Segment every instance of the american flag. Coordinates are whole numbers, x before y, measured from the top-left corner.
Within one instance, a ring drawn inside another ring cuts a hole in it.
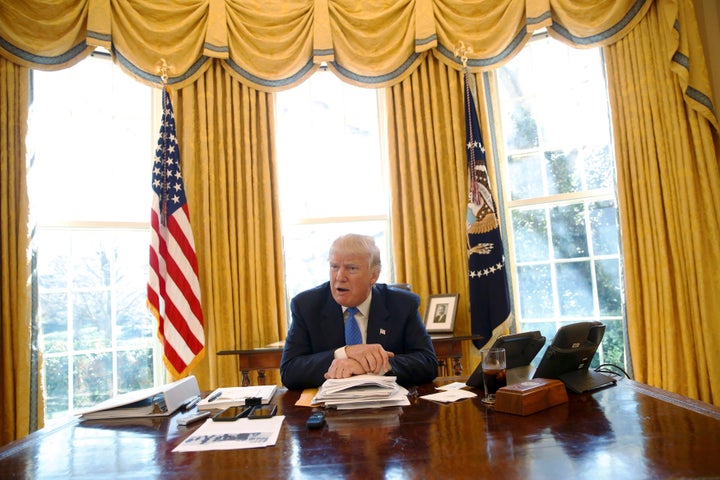
[[[158,323],[158,336],[162,344],[164,361],[173,378],[185,377],[203,356],[205,351],[204,322],[201,301],[196,253],[180,166],[179,150],[176,137],[175,121],[169,93],[164,86],[162,97],[163,109],[162,120],[152,175],[153,200],[151,218],[150,266],[147,293],[147,303]]]
[[[476,347],[482,348],[505,328],[510,315],[510,304],[504,258],[504,253],[495,206],[488,175],[484,147],[474,101],[469,84],[471,80],[467,70],[464,77],[466,140],[469,186],[469,200],[467,212],[467,237],[471,324],[471,330],[473,334],[483,335],[483,339],[475,342]]]

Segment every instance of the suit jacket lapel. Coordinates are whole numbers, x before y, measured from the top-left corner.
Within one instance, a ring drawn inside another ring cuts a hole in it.
[[[390,315],[386,307],[386,299],[384,294],[375,286],[373,286],[372,299],[370,307],[366,339],[366,343],[382,343],[382,341],[388,331]]]
[[[321,312],[322,318],[321,324],[323,329],[325,329],[327,337],[335,343],[339,341],[344,344],[345,340],[343,312],[341,307],[333,298],[328,288],[328,292],[326,302]]]

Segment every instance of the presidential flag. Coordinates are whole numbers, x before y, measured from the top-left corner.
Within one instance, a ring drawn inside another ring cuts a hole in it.
[[[153,202],[151,216],[151,236],[147,301],[149,308],[158,322],[158,336],[162,344],[164,362],[174,379],[186,376],[205,353],[204,322],[201,301],[196,253],[180,166],[180,159],[173,110],[168,90],[164,85],[162,96],[163,109],[161,126],[152,174]]]
[[[474,342],[477,348],[482,348],[506,329],[510,314],[510,304],[504,258],[504,253],[496,210],[487,171],[485,152],[483,144],[474,100],[469,83],[471,78],[466,70],[464,78],[466,141],[469,187],[469,201],[467,211],[467,238],[471,325],[471,333],[482,335],[484,339]]]

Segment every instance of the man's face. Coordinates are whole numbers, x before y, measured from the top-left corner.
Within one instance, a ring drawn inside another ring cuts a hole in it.
[[[345,307],[354,307],[359,305],[367,298],[370,293],[372,286],[377,280],[379,273],[374,273],[370,268],[368,255],[362,255],[334,253],[330,255],[330,283],[332,295],[336,302]]]

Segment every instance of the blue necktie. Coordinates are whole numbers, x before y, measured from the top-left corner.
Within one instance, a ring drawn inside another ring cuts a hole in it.
[[[355,315],[359,310],[355,307],[350,307],[347,309],[348,315],[347,319],[345,323],[345,333],[346,345],[351,345],[362,344],[362,337]]]

